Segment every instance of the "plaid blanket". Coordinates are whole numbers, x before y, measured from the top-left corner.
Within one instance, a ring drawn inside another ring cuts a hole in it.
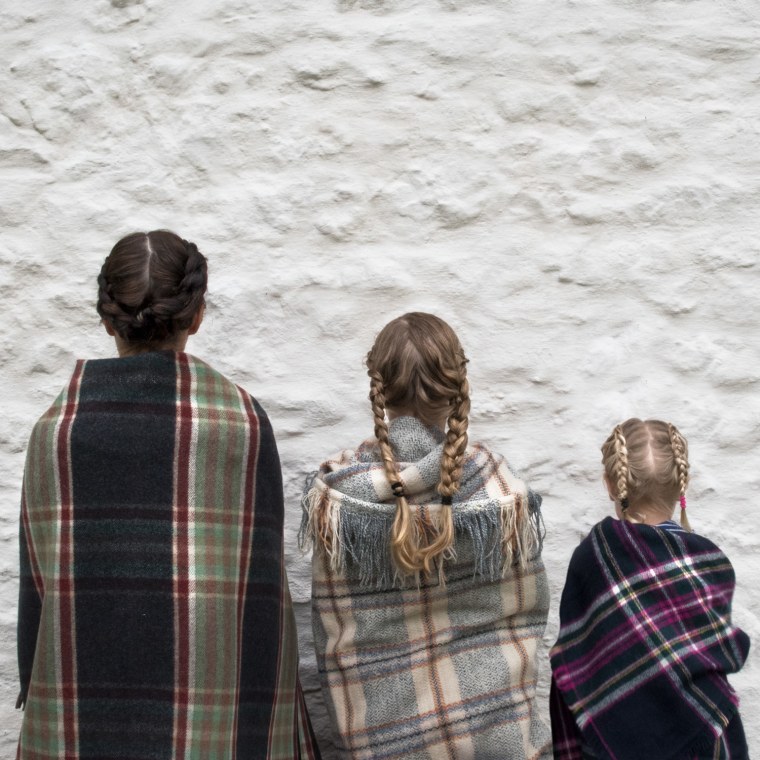
[[[29,446],[23,487],[21,521],[21,581],[18,630],[18,655],[24,716],[17,757],[26,760],[141,760],[249,758],[313,758],[318,756],[298,681],[296,632],[283,559],[283,501],[279,461],[270,422],[255,400],[204,363],[188,355],[166,351],[116,359],[78,362],[71,381],[34,429]]]
[[[549,599],[547,580],[541,558],[540,497],[530,493],[502,459],[480,444],[467,451],[460,490],[453,501],[456,557],[446,561],[444,585],[437,578],[406,586],[394,575],[388,543],[395,505],[374,441],[367,441],[355,451],[346,451],[322,465],[304,499],[304,535],[315,543],[313,563],[313,623],[319,673],[341,756],[361,760],[429,760],[549,758],[550,734],[537,715],[534,698],[537,674],[537,653],[547,618]],[[413,511],[419,519],[435,520],[441,501],[436,495],[443,435],[408,416],[392,421],[389,434]]]
[[[696,534],[685,532],[674,521],[657,526],[635,525],[608,517],[595,526],[573,555],[561,601],[559,638],[551,653],[553,676],[551,707],[555,759],[574,760],[583,757],[613,758],[617,760],[703,758],[747,758],[747,750],[738,713],[738,700],[725,675],[740,670],[747,656],[750,642],[745,633],[731,624],[731,601],[736,580],[729,560],[712,542]]]

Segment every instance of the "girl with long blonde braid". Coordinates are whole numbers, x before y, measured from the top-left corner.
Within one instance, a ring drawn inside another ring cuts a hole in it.
[[[549,732],[536,715],[534,702],[538,653],[548,611],[548,585],[540,556],[542,543],[541,500],[508,466],[504,458],[468,439],[470,396],[464,352],[453,329],[436,315],[415,312],[403,315],[382,328],[367,358],[375,437],[324,462],[305,493],[302,539],[313,546],[313,624],[320,677],[341,758],[427,760],[491,759],[546,760],[551,756]]]
[[[573,554],[561,602],[559,638],[551,653],[552,677],[551,712],[555,760],[607,759],[616,760],[746,760],[748,752],[736,695],[726,677],[741,668],[748,654],[749,638],[731,623],[731,603],[736,579],[728,558],[709,540],[692,532],[686,514],[686,492],[689,478],[688,443],[674,425],[658,420],[633,419],[617,425],[602,446],[605,483],[619,519],[608,517],[595,526]],[[680,525],[672,519],[676,504],[680,504]]]

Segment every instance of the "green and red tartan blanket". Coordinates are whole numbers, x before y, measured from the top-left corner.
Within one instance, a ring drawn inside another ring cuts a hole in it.
[[[79,361],[67,387],[34,428],[29,445],[23,488],[21,519],[21,582],[18,634],[21,701],[25,709],[17,756],[22,760],[132,760],[236,758],[289,759],[318,757],[298,679],[296,634],[283,557],[283,502],[280,467],[270,422],[255,400],[206,364],[186,354],[166,351],[116,359]]]
[[[550,654],[553,673],[551,707],[555,760],[579,760],[588,756],[618,760],[678,760],[698,758],[745,760],[747,752],[736,696],[725,675],[739,670],[748,656],[749,638],[731,623],[731,605],[736,579],[729,560],[712,542],[669,521],[655,527],[607,518],[595,526],[573,554],[561,600],[559,637]]]
[[[304,498],[304,538],[315,545],[313,561],[313,621],[318,667],[341,758],[360,760],[504,760],[545,759],[551,757],[550,732],[538,717],[535,702],[537,662],[549,606],[548,584],[541,558],[540,499],[512,472],[503,458],[476,444],[466,452],[460,488],[454,499],[455,556],[445,560],[445,585],[435,579],[405,584],[395,577],[388,543],[396,505],[374,441],[368,441],[356,450],[345,451],[322,465]],[[441,506],[437,492],[443,434],[411,417],[399,417],[390,423],[390,439],[415,518],[435,521]]]

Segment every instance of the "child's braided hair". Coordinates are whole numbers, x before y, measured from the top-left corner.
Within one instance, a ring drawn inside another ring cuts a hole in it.
[[[434,315],[414,311],[395,319],[382,329],[367,357],[370,392],[369,396],[373,411],[375,432],[386,474],[396,500],[396,513],[391,538],[391,553],[400,575],[429,574],[438,559],[450,551],[454,540],[452,500],[459,488],[463,458],[468,442],[467,434],[470,403],[466,367],[467,360],[457,336],[448,324]],[[422,536],[409,506],[389,438],[385,414],[387,408],[412,413],[428,425],[435,425],[445,419],[447,427],[441,462],[440,479],[437,489],[442,503],[440,518],[429,542]]]
[[[632,418],[616,426],[602,447],[603,464],[609,482],[613,485],[624,514],[630,506],[646,503],[657,505],[665,511],[670,510],[678,499],[685,508],[685,496],[689,475],[688,448],[687,442],[674,425],[658,420],[643,420]],[[681,524],[686,530],[691,530],[684,507],[681,511]]]

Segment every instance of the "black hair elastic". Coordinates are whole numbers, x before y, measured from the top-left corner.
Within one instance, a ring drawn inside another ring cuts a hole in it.
[[[450,495],[446,495],[441,497],[441,504],[450,506],[452,503],[452,496]]]
[[[404,485],[399,481],[391,483],[391,488],[395,497],[399,498],[405,496],[404,489]]]
[[[622,498],[620,504],[621,502],[621,508],[624,513],[627,510],[629,505],[628,500],[627,498]]]

